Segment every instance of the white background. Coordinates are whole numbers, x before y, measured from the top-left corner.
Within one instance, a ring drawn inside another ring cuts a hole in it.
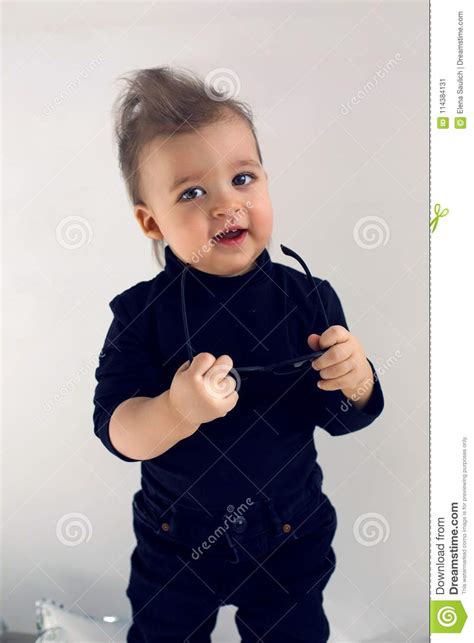
[[[93,434],[92,420],[95,361],[110,321],[109,300],[127,287],[156,274],[149,247],[132,216],[119,173],[109,114],[120,84],[114,79],[131,69],[168,64],[192,68],[203,77],[218,66],[235,70],[241,82],[240,98],[252,104],[274,207],[275,223],[271,253],[275,261],[286,262],[278,243],[287,244],[304,257],[314,274],[329,280],[341,297],[351,331],[358,336],[376,367],[400,352],[401,357],[380,376],[387,406],[375,424],[351,436],[336,439],[319,430],[315,438],[325,476],[324,489],[338,510],[339,525],[334,542],[338,565],[324,595],[333,641],[426,641],[428,634],[428,81],[428,3],[172,3],[6,3],[3,8],[3,123],[4,157],[3,264],[5,276],[3,319],[4,394],[2,472],[3,575],[1,609],[10,629],[33,630],[35,599],[45,595],[86,613],[130,615],[125,593],[132,547],[131,497],[139,485],[139,466],[115,460]],[[66,548],[56,535],[57,522],[70,511],[85,514],[94,528],[89,542]],[[84,216],[92,232],[89,241],[74,251],[57,242],[56,229],[67,216]],[[353,526],[360,515],[377,512],[383,541],[366,547],[354,537]],[[344,116],[341,110],[397,52],[402,60]],[[365,217],[378,217],[378,234],[368,250],[354,241],[354,227]],[[443,344],[458,348],[467,314],[458,319],[450,306],[451,318],[442,322]],[[458,230],[451,255],[453,266],[470,256],[455,249],[463,233],[458,213],[436,234]],[[237,641],[229,607],[221,614],[215,640]],[[84,77],[84,72],[99,55],[103,61]],[[465,293],[452,291],[456,305],[462,305]],[[457,431],[451,415],[442,431]],[[59,103],[47,115],[44,110],[60,95]],[[444,380],[456,386],[455,378],[443,372]]]

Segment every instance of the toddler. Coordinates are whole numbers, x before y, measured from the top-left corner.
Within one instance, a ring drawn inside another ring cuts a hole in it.
[[[338,295],[327,280],[313,276],[299,255],[282,245],[293,266],[273,262],[268,251],[273,222],[269,185],[249,106],[211,90],[190,71],[163,67],[135,71],[116,103],[116,130],[121,168],[138,225],[149,239],[162,270],[153,278],[129,287],[109,301],[113,316],[100,357],[94,399],[94,431],[109,451],[125,462],[141,461],[141,487],[133,496],[133,525],[137,543],[131,556],[131,572],[126,592],[132,608],[132,622],[126,638],[129,643],[208,643],[221,605],[236,605],[236,625],[243,643],[327,643],[330,629],[323,607],[323,591],[335,567],[336,556],[331,545],[337,525],[336,510],[322,489],[323,476],[313,440],[316,425],[336,437],[369,426],[382,413],[384,401],[380,383],[360,341],[349,331]]]

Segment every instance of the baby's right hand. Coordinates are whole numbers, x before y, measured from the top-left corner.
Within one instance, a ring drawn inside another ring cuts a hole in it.
[[[233,366],[232,359],[227,355],[222,355],[216,359],[212,354],[204,352],[195,356],[190,364],[189,360],[180,366],[173,378],[170,389],[169,398],[172,405],[185,419],[193,425],[211,421],[217,418],[225,416],[237,403],[239,396],[236,390],[236,380],[227,374]]]

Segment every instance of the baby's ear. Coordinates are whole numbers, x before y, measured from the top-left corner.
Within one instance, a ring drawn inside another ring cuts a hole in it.
[[[164,238],[162,233],[151,210],[143,204],[138,204],[134,206],[134,216],[143,232],[149,238],[157,240],[161,240]]]

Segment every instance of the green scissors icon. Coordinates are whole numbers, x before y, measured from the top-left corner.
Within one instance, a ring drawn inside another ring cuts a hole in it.
[[[441,206],[439,203],[435,204],[434,209],[435,216],[430,222],[430,226],[432,234],[435,230],[438,224],[439,219],[446,216],[449,212],[449,209],[445,208],[441,211]]]

